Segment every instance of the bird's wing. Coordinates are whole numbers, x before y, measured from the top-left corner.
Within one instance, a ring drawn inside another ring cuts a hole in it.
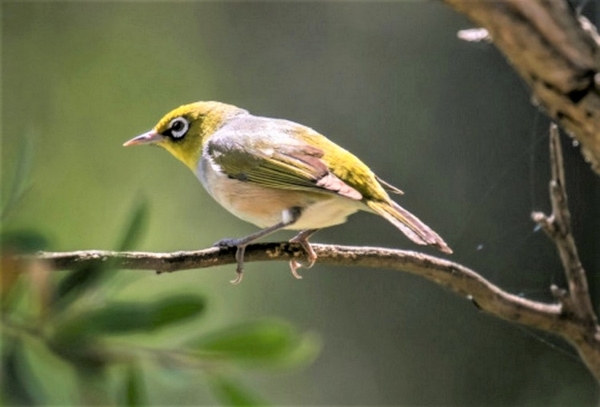
[[[235,139],[228,137],[224,138],[217,135],[207,142],[205,151],[213,162],[220,167],[221,171],[231,178],[272,188],[334,193],[355,200],[361,200],[363,197],[361,193],[332,173],[322,158],[324,154],[320,148],[312,146],[306,142],[282,135],[274,138],[259,137],[255,134],[246,135],[237,133]]]

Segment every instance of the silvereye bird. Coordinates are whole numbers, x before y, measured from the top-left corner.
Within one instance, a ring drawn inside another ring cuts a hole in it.
[[[250,235],[236,239],[223,239],[214,245],[224,247],[236,247],[237,276],[233,283],[239,283],[242,279],[244,252],[247,245],[282,228],[301,231],[289,242],[299,243],[307,253],[308,268],[315,263],[317,256],[307,239],[319,229],[344,223],[349,215],[361,210],[380,215],[399,229],[416,244],[434,246],[446,254],[452,251],[440,236],[416,217],[393,201],[387,192],[402,194],[402,191],[379,178],[360,159],[310,128],[287,120],[254,116],[247,111],[232,105],[211,101],[183,105],[165,115],[152,130],[127,141],[124,145],[154,144],[164,148],[191,169],[211,196],[232,214],[262,229]],[[293,259],[290,263],[292,274],[298,278],[297,269],[302,265]]]

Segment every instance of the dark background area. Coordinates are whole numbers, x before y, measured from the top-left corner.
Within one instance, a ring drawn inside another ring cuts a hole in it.
[[[122,149],[121,143],[151,128],[163,114],[179,105],[199,100],[218,100],[243,107],[255,114],[289,119],[312,127],[362,158],[377,174],[406,192],[397,200],[441,234],[456,253],[450,259],[469,266],[507,291],[550,302],[549,285],[563,283],[562,269],[552,243],[530,221],[531,210],[549,211],[547,118],[530,104],[530,93],[499,52],[490,44],[470,44],[457,40],[456,31],[472,27],[471,23],[439,2],[396,2],[311,2],[37,3],[4,3],[2,13],[2,176],[11,176],[22,137],[30,137],[35,143],[33,186],[13,222],[15,228],[37,228],[52,239],[55,250],[108,249],[133,202],[142,197],[151,203],[151,223],[140,250],[167,251],[201,249],[224,237],[240,236],[255,230],[215,204],[188,170],[158,148]],[[391,271],[317,265],[302,272],[304,280],[295,282],[284,263],[252,263],[241,286],[230,286],[233,266],[156,276],[150,272],[122,271],[140,278],[120,296],[143,299],[168,291],[197,289],[212,297],[213,315],[207,327],[264,315],[281,317],[322,336],[323,350],[316,362],[303,370],[278,375],[246,374],[245,380],[275,405],[595,405],[597,392],[593,379],[571,348],[561,340],[484,315],[467,300],[418,277]],[[582,160],[577,146],[565,135],[566,172],[576,238],[598,304],[600,257],[600,181]],[[357,214],[345,225],[319,232],[314,242],[418,249],[389,224],[368,214]],[[146,377],[152,404],[210,404],[201,384],[191,387],[157,374]],[[585,10],[593,19],[596,5],[590,1]]]

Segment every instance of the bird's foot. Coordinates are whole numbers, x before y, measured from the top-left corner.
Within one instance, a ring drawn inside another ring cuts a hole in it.
[[[236,255],[235,255],[237,262],[236,272],[237,274],[235,279],[230,281],[231,283],[235,285],[239,284],[242,280],[243,276],[243,269],[244,257],[246,245],[245,244],[243,245],[237,245]]]
[[[242,239],[224,238],[213,244],[213,247],[226,248],[231,248],[236,247],[236,252],[235,257],[237,262],[236,273],[236,278],[230,281],[231,283],[235,285],[239,284],[242,280],[243,276],[243,268],[245,249],[247,245],[242,242]]]
[[[299,269],[303,267],[309,269],[313,267],[316,262],[317,256],[311,248],[312,253],[315,256],[313,257],[309,252],[308,257],[308,263],[306,264],[294,259],[289,262],[291,274],[297,279],[302,279],[303,277],[296,271]]]
[[[293,243],[299,243],[306,253],[307,257],[308,263],[306,264],[294,259],[289,262],[291,273],[296,279],[302,279],[302,276],[298,274],[297,270],[302,267],[309,268],[313,267],[317,259],[317,255],[312,247],[308,241],[308,238],[317,230],[305,230],[307,231],[302,231],[288,242]]]
[[[229,238],[224,238],[211,245],[214,247],[221,247],[225,248],[230,247],[237,247],[240,243],[241,239]]]

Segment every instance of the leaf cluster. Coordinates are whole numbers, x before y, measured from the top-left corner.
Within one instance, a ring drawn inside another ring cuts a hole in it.
[[[32,252],[47,249],[48,240],[34,231],[6,231],[4,217],[0,237],[1,283],[1,329],[2,363],[0,395],[2,402],[9,405],[48,404],[48,386],[38,373],[41,369],[53,375],[71,377],[79,394],[79,400],[67,400],[73,404],[121,404],[133,406],[148,404],[150,395],[145,377],[158,371],[202,372],[193,375],[194,381],[203,378],[216,400],[225,405],[264,405],[265,401],[239,383],[235,376],[240,370],[257,369],[289,368],[310,362],[318,354],[319,344],[315,335],[300,332],[289,324],[279,320],[262,320],[246,322],[207,332],[200,325],[206,315],[207,299],[199,293],[172,293],[165,297],[142,302],[115,299],[115,282],[124,287],[113,264],[108,263],[80,268],[60,275],[48,269],[45,264],[33,261],[27,263],[17,262],[12,254]],[[134,208],[115,249],[132,250],[140,239],[148,219],[148,206],[142,202]],[[20,164],[11,193],[2,211],[3,215],[15,209],[25,189],[27,169],[25,164]]]

